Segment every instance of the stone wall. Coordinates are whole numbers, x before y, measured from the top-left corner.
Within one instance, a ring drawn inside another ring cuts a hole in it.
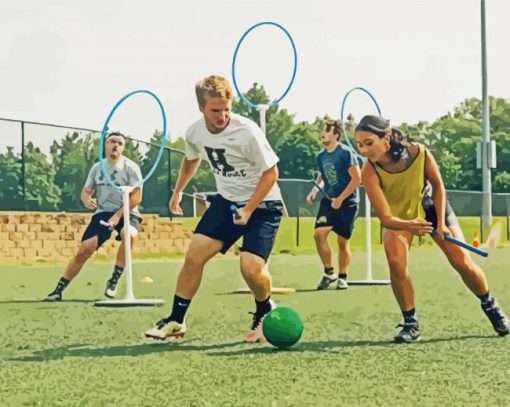
[[[42,212],[0,212],[0,259],[4,260],[45,261],[68,261],[75,253],[79,245],[83,233],[90,220],[92,214],[88,213]],[[133,249],[133,257],[135,258],[140,255],[172,255],[185,253],[190,241],[192,232],[184,228],[181,223],[157,216],[144,214],[139,237]],[[119,243],[113,237],[98,251],[98,255],[115,256]]]

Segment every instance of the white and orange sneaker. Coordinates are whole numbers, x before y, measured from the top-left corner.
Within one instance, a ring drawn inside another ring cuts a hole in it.
[[[168,338],[175,339],[182,339],[186,332],[186,325],[184,320],[182,324],[174,321],[163,319],[156,323],[156,326],[152,328],[145,332],[145,337],[160,340],[164,340]]]
[[[253,317],[252,324],[251,328],[245,336],[244,341],[248,343],[253,343],[258,342],[264,339],[262,328],[262,323],[264,318],[267,313],[260,315],[256,313],[253,313]],[[277,304],[270,300],[271,310],[277,308]]]

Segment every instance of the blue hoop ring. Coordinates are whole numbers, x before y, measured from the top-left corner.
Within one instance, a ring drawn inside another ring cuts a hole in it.
[[[286,96],[290,89],[294,81],[296,75],[297,65],[297,51],[293,40],[291,35],[284,27],[277,23],[273,22],[261,22],[256,24],[250,28],[243,34],[238,43],[235,50],[232,62],[232,73],[233,83],[236,91],[240,99],[247,105],[252,108],[256,109],[259,107],[252,103],[245,98],[240,91],[237,84],[235,73],[235,65],[239,49],[246,36],[253,30],[258,27],[262,25],[270,25],[275,26],[282,30],[286,34],[290,41],[293,49],[294,57],[294,65],[293,70],[292,77],[285,91],[282,96],[272,102],[268,107],[271,107],[277,104]]]
[[[340,115],[340,119],[343,124],[344,120],[344,110],[345,104],[350,94],[355,91],[358,90],[363,92],[369,96],[376,108],[379,116],[381,115],[381,110],[377,101],[373,95],[366,89],[362,87],[355,87],[348,91],[345,95],[342,101]],[[358,158],[362,161],[366,159],[356,151],[350,141],[347,132],[344,127],[343,133],[345,141],[353,151]]]
[[[163,121],[163,126],[161,143],[158,155],[153,166],[146,176],[137,184],[133,186],[136,187],[146,182],[151,177],[160,161],[164,150],[166,139],[166,114],[163,106],[159,98],[152,92],[148,90],[137,90],[127,94],[117,102],[109,114],[103,126],[100,139],[99,148],[99,165],[103,176],[111,187],[112,187],[121,192],[122,188],[114,184],[105,169],[103,160],[104,141],[109,122],[117,109],[125,100],[134,95],[140,93],[144,93],[149,95],[155,99],[160,108]]]

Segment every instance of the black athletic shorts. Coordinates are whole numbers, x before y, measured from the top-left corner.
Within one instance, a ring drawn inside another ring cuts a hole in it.
[[[332,230],[338,235],[346,239],[350,239],[351,238],[358,210],[358,205],[356,204],[343,203],[339,209],[333,209],[331,206],[331,199],[323,198],[320,203],[319,209],[316,217],[315,228],[328,227],[332,227]]]
[[[449,201],[446,199],[445,212],[445,220],[446,226],[450,227],[451,226],[458,227],[459,225],[458,221],[451,205]],[[434,229],[438,228],[437,227],[437,218],[435,206],[432,203],[432,206],[424,206],[425,212],[425,219],[433,224]]]
[[[220,253],[226,253],[231,246],[240,238],[243,237],[243,243],[240,251],[248,252],[256,255],[267,261],[275,241],[275,237],[279,227],[282,215],[283,203],[280,201],[263,201],[252,214],[246,225],[237,225],[233,223],[233,214],[230,208],[233,203],[240,208],[244,205],[226,199],[218,194],[210,199],[210,205],[203,215],[194,232],[196,234],[201,234],[224,243]]]
[[[109,227],[100,224],[100,220],[106,222],[113,216],[115,212],[100,212],[92,216],[91,220],[84,233],[81,240],[82,242],[96,236],[98,237],[98,244],[97,248],[101,247],[111,236],[112,232]],[[142,221],[140,217],[130,213],[130,225],[134,227],[139,231],[140,225]],[[124,219],[122,218],[115,228],[117,233],[116,240],[121,242],[121,231],[124,225]]]

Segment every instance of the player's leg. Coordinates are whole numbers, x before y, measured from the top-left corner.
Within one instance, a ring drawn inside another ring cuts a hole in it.
[[[438,236],[434,236],[435,241],[447,257],[450,263],[460,275],[464,283],[480,300],[482,309],[490,321],[494,329],[499,335],[503,336],[510,333],[510,322],[506,316],[499,307],[495,299],[491,294],[484,274],[480,267],[476,265],[468,252],[457,245],[448,242],[442,239]],[[445,222],[456,239],[464,240],[464,238],[453,209],[447,200],[445,210]],[[437,225],[437,218],[435,208],[436,207],[432,206],[426,209],[426,219],[433,223],[434,229]]]
[[[344,290],[348,288],[347,278],[349,265],[351,261],[350,239],[353,232],[358,209],[358,204],[353,205],[343,205],[337,210],[333,212],[333,231],[337,234],[339,271],[336,289]]]
[[[202,278],[204,265],[222,249],[224,243],[199,234],[194,234],[185,258],[184,264],[178,276],[174,298],[171,313],[166,317],[157,322],[156,326],[145,332],[145,336],[150,338],[162,340],[172,337],[181,337],[186,333],[185,317],[186,313],[189,308],[191,301],[198,289]]]
[[[44,298],[44,301],[62,301],[62,292],[80,271],[87,260],[90,258],[97,248],[97,236],[95,236],[82,242],[81,243],[76,254],[72,258],[67,267],[63,276],[59,280],[55,289]]]
[[[316,290],[322,290],[326,289],[337,280],[337,277],[332,266],[332,255],[331,248],[328,241],[328,236],[332,229],[332,213],[331,202],[327,199],[322,199],[319,208],[316,218],[314,233],[314,239],[319,257],[323,266],[323,274]]]
[[[262,327],[262,323],[263,319],[267,313],[276,307],[275,303],[270,299],[271,291],[271,277],[268,270],[265,266],[272,250],[281,219],[282,211],[282,205],[278,202],[265,203],[270,207],[266,209],[257,209],[252,215],[246,227],[248,231],[244,234],[243,241],[241,259],[240,265],[242,274],[255,299],[255,311],[253,315],[251,326],[245,337],[245,342],[256,342],[263,338]]]
[[[241,255],[240,266],[242,274],[247,284],[257,301],[263,301],[270,296],[272,283],[271,276],[265,265],[266,264],[264,259],[256,255],[249,252],[243,252]]]
[[[383,233],[383,244],[390,271],[391,286],[402,313],[404,319],[404,323],[397,326],[402,328],[398,334],[394,338],[396,342],[413,342],[419,340],[420,336],[419,331],[419,325],[415,314],[414,289],[408,269],[408,260],[409,250],[412,240],[412,234],[406,232],[389,230],[385,229]]]
[[[337,280],[337,275],[334,270],[331,260],[332,254],[331,248],[328,241],[328,236],[332,229],[331,227],[319,227],[314,229],[314,238],[317,250],[323,266],[323,274],[319,283],[316,290],[322,290],[326,289]]]
[[[212,201],[196,228],[186,255],[184,264],[178,276],[171,314],[156,323],[154,327],[144,333],[146,337],[161,340],[172,337],[182,337],[186,331],[185,316],[191,302],[199,287],[202,278],[204,265],[219,252],[225,253],[228,249],[238,238],[241,228],[234,226],[229,201],[218,195]]]
[[[111,234],[110,230],[100,224],[101,220],[107,220],[113,214],[110,212],[101,212],[93,216],[82,237],[80,245],[77,252],[70,261],[63,276],[59,280],[55,289],[45,297],[44,301],[60,301],[62,298],[62,292],[80,271],[85,263],[92,255],[104,242],[110,238]]]
[[[510,323],[506,315],[502,312],[495,299],[491,294],[484,274],[480,267],[476,265],[468,252],[457,245],[448,242],[437,236],[433,238],[445,254],[453,268],[459,273],[464,283],[481,301],[481,308],[490,321],[494,329],[500,336],[504,336],[510,333]],[[449,226],[453,236],[458,239],[463,239],[462,234],[459,228],[455,226]]]
[[[124,223],[122,218],[115,230],[119,233],[115,239],[121,241],[117,253],[115,265],[111,277],[107,280],[104,295],[109,298],[114,298],[117,291],[118,282],[125,268],[125,254]],[[130,215],[130,231],[131,249],[133,248],[134,244],[138,237],[141,220],[142,219],[135,215]]]
[[[348,269],[351,259],[351,253],[349,240],[337,234],[338,252],[338,256],[339,272],[338,277],[337,284],[336,288],[340,290],[347,289],[348,287],[347,279],[348,273]]]

